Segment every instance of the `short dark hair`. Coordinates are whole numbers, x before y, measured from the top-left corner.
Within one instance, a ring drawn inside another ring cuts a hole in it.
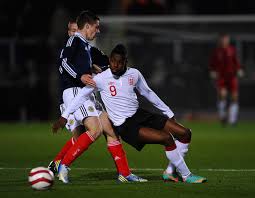
[[[111,52],[111,56],[114,54],[118,54],[122,56],[123,58],[127,58],[127,51],[126,47],[122,44],[117,44]]]
[[[83,28],[86,23],[93,24],[98,20],[100,20],[98,16],[92,12],[88,10],[84,11],[82,11],[79,15],[76,20],[78,28],[79,29],[83,29]]]
[[[76,23],[76,19],[74,18],[70,18],[69,21],[70,24]]]

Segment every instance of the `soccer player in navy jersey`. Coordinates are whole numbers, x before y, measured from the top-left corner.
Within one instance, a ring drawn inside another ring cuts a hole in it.
[[[68,40],[60,55],[59,68],[62,93],[63,93],[62,97],[64,105],[66,107],[85,85],[85,84],[89,84],[88,77],[92,74],[91,70],[93,64],[92,59],[92,55],[96,56],[101,53],[90,45],[89,41],[93,40],[99,32],[99,18],[93,13],[89,11],[84,11],[77,17],[77,22],[78,30]],[[86,132],[82,133],[79,137],[83,144],[90,145],[101,135],[103,130],[104,130],[107,136],[108,149],[114,159],[118,174],[125,178],[121,181],[146,181],[131,173],[129,169],[125,153],[119,140],[115,134],[108,119],[107,114],[102,112],[96,108],[96,102],[93,94],[91,94],[78,110],[73,113],[75,125],[69,122],[71,131],[78,129],[80,133],[80,126],[85,126]],[[74,149],[73,146],[76,140],[75,138],[71,138],[66,144],[63,149],[66,151],[64,157],[62,154],[62,160],[66,161],[66,154]],[[69,183],[68,177],[63,177],[63,175],[59,174],[59,178],[65,183]],[[78,151],[73,155],[73,159],[77,158],[85,149]]]

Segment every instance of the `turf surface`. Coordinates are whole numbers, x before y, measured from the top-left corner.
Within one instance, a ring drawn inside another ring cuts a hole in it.
[[[105,141],[102,137],[85,153],[72,165],[70,175],[72,182],[70,185],[65,185],[56,180],[52,189],[48,191],[42,192],[32,190],[27,182],[27,178],[30,168],[41,166],[47,166],[50,161],[69,137],[71,134],[64,132],[56,135],[50,134],[50,123],[17,124],[13,123],[0,123],[0,197],[72,197],[117,197],[121,198],[130,197],[194,197],[198,198],[217,197],[255,197],[255,157],[254,153],[255,149],[255,123],[251,122],[242,122],[235,127],[221,127],[218,123],[210,122],[205,123],[195,122],[183,123],[192,129],[193,133],[193,139],[189,154],[185,160],[193,172],[208,178],[208,183],[195,185],[180,183],[164,183],[161,179],[162,170],[166,167],[167,163],[164,151],[161,146],[155,145],[148,145],[142,152],[138,152],[126,144],[125,145],[130,167],[135,169],[134,173],[150,180],[148,183],[138,184],[118,184],[116,181],[116,175],[112,159],[107,151]]]

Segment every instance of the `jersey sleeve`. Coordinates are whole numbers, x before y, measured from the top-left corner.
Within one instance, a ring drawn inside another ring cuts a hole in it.
[[[137,70],[138,72],[138,80],[136,86],[137,89],[140,94],[142,95],[149,101],[157,108],[162,111],[162,113],[170,118],[171,118],[175,115],[174,114],[170,108],[157,96],[155,92],[150,89],[142,74]]]
[[[90,86],[86,86],[82,88],[79,92],[76,97],[74,97],[70,104],[69,104],[65,110],[62,114],[61,116],[67,119],[69,115],[70,114],[74,112],[82,106],[85,101],[88,100],[88,96],[93,92],[95,88]]]
[[[73,36],[68,39],[68,40],[66,45],[62,51],[60,56],[61,60],[61,65],[66,72],[71,76],[76,79],[80,80],[80,79],[83,74],[87,74],[90,73],[90,69],[91,61],[89,48],[83,48],[81,44],[82,41],[77,37]]]
[[[100,73],[96,75],[93,77],[94,82],[95,80],[97,90],[99,91],[103,89],[103,82],[102,81],[103,77],[103,73]]]

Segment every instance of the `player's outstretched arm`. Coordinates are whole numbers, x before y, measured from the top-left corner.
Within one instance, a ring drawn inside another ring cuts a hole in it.
[[[153,90],[151,90],[144,78],[142,74],[139,71],[138,73],[138,81],[136,85],[136,87],[140,94],[142,95],[149,101],[157,108],[162,111],[162,113],[171,118],[175,115],[174,114],[171,110],[156,94]]]

